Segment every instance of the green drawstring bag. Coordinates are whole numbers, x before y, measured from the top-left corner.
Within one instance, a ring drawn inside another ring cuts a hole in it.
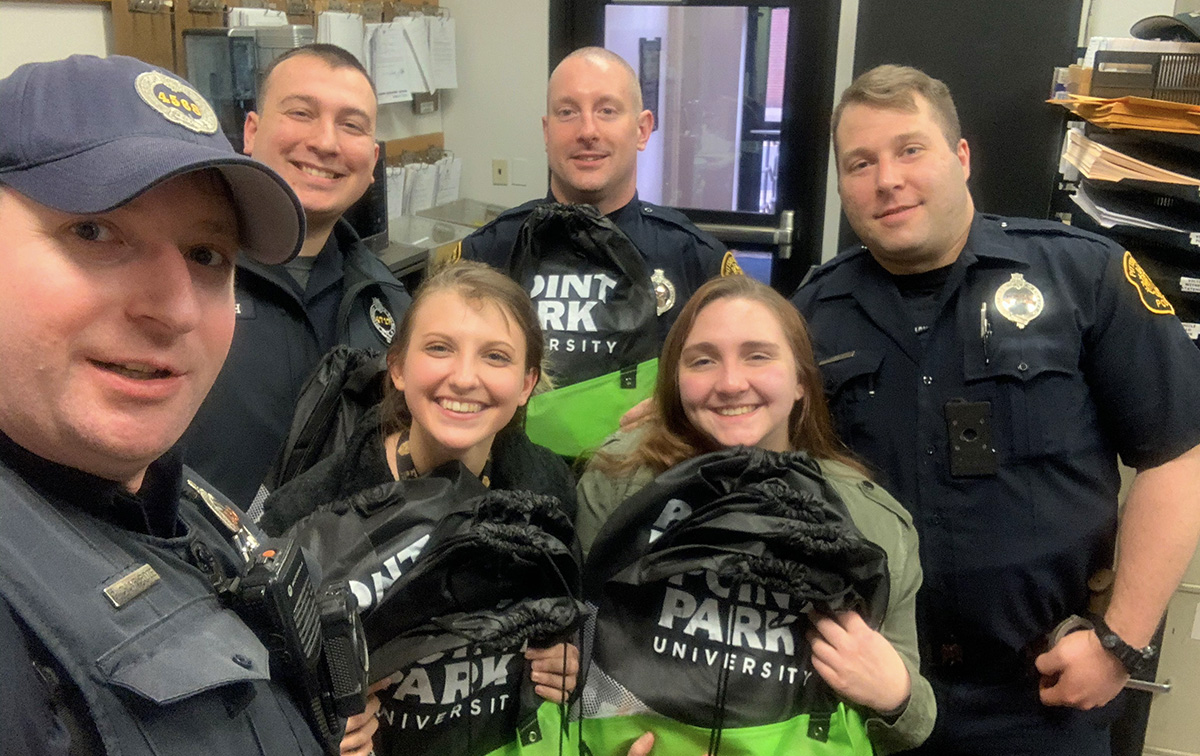
[[[525,431],[530,440],[564,456],[577,457],[598,447],[604,439],[618,429],[620,417],[639,402],[651,396],[657,376],[658,360],[655,358],[627,368],[533,396],[528,403]]]

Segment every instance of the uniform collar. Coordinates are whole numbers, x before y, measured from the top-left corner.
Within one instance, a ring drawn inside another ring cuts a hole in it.
[[[999,216],[976,213],[973,219],[967,242],[959,258],[968,268],[978,263],[1008,267],[1014,265],[1026,267],[1027,263],[1019,252],[1014,248],[1008,235],[1008,220]]]
[[[629,202],[625,205],[610,213],[605,216],[619,226],[622,220],[630,220],[631,218],[640,216],[640,201],[637,191]],[[544,203],[564,204],[559,202],[554,196],[552,191],[548,191]]]
[[[976,213],[973,219],[966,243],[957,260],[952,265],[969,268],[979,265],[991,267],[1026,267],[1027,263],[1012,246],[1007,233],[1007,221],[1001,217]],[[865,247],[861,245],[841,252],[843,259],[835,261],[837,268],[832,271],[827,284],[823,289],[824,295],[830,297],[851,295],[862,286],[864,280],[876,280],[882,282],[891,282],[890,274],[879,264]]]
[[[182,458],[178,447],[172,448],[149,466],[140,490],[132,494],[119,483],[41,458],[12,441],[7,435],[0,433],[0,459],[39,493],[54,502],[80,509],[100,519],[127,530],[160,537],[171,537],[177,535],[179,490],[182,483]]]
[[[311,274],[308,290],[309,296],[305,297],[295,280],[283,264],[273,265],[265,265],[244,255],[239,256],[237,263],[239,271],[246,271],[279,287],[295,296],[301,302],[319,293],[342,278],[345,258],[342,250],[360,242],[359,237],[347,221],[339,218],[318,255]]]

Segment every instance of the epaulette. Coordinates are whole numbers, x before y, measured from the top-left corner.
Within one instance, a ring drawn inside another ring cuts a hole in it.
[[[1002,216],[987,214],[981,214],[982,218],[992,222],[1006,233],[1023,234],[1037,234],[1061,236],[1096,241],[1108,242],[1108,238],[1075,227],[1057,220],[1040,220],[1027,218]]]
[[[543,198],[528,201],[518,206],[507,209],[502,212],[485,226],[506,219],[521,215],[526,215],[539,205],[547,201]]]
[[[639,200],[641,215],[645,218],[657,220],[671,225],[707,242],[714,241],[714,237],[698,228],[682,213],[675,209],[656,205]]]
[[[829,260],[819,265],[811,267],[799,286],[803,286],[811,281],[821,278],[842,265],[859,258],[869,253],[866,247],[860,244],[843,250]]]

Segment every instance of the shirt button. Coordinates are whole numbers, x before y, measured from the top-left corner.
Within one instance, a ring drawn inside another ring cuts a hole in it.
[[[1022,361],[1017,367],[1019,371],[1024,372],[1028,370],[1028,366],[1026,362]]]
[[[866,490],[874,490],[875,486],[872,482],[868,480],[864,480],[862,483],[862,487]]]
[[[930,376],[927,375],[922,377],[923,384],[927,386],[932,385],[934,379]]]
[[[1001,227],[1003,228],[1007,228],[1007,222],[1003,222],[1003,220],[1000,224]]]
[[[935,451],[935,448],[931,445],[926,447],[925,452],[926,454],[930,456],[934,455]]]
[[[233,655],[232,660],[238,665],[248,670],[253,667],[253,661],[248,657],[240,653]]]

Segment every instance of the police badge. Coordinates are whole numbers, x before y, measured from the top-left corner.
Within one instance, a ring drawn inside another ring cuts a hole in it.
[[[656,299],[656,312],[659,317],[674,307],[677,295],[675,285],[666,277],[663,269],[655,269],[651,277],[653,287]]]
[[[997,309],[1003,317],[1016,324],[1019,329],[1023,329],[1044,311],[1044,297],[1036,286],[1026,281],[1021,273],[1012,273],[1010,279],[997,289],[994,300]]]
[[[396,326],[394,318],[378,297],[373,297],[371,303],[369,312],[371,321],[374,326],[386,342],[390,344],[395,334]]]

